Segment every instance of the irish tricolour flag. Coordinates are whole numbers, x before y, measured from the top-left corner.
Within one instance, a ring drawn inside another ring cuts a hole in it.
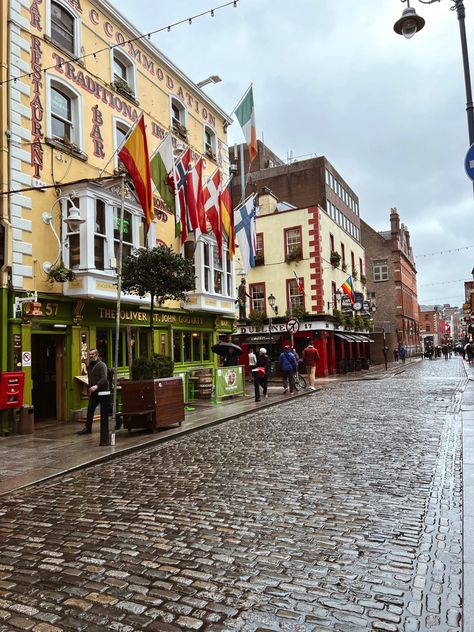
[[[248,146],[250,163],[257,155],[257,143],[255,121],[255,116],[253,95],[252,86],[250,86],[248,90],[237,107],[234,113],[241,126]]]

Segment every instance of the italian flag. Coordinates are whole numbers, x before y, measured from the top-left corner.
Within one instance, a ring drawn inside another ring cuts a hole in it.
[[[257,155],[257,144],[255,120],[255,116],[253,95],[252,86],[250,86],[248,90],[235,110],[235,115],[241,126],[248,146],[250,163],[252,162]]]

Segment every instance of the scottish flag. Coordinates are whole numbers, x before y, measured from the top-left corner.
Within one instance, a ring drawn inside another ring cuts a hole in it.
[[[234,210],[234,223],[235,237],[239,245],[240,251],[240,256],[243,272],[248,273],[249,269],[255,266],[256,236],[257,195],[253,194],[240,206]]]

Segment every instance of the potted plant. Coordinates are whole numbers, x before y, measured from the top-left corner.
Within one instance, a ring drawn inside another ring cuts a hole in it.
[[[75,280],[75,275],[73,271],[65,266],[63,261],[60,261],[59,263],[51,267],[48,272],[48,278],[51,283],[57,282],[62,283]]]
[[[295,248],[287,251],[286,255],[285,260],[288,263],[295,261],[300,261],[302,258],[301,248]]]
[[[341,267],[342,271],[347,272],[347,268],[348,269],[347,263],[343,263]]]
[[[255,266],[264,265],[265,261],[264,256],[263,254],[256,254],[254,258],[255,264]]]
[[[303,305],[296,305],[298,306],[294,306],[286,311],[286,316],[290,318],[294,317],[300,320],[301,319],[308,314]]]
[[[132,362],[131,372],[132,380],[121,380],[122,402],[122,414],[125,428],[130,431],[135,428],[146,428],[154,430],[159,427],[166,426],[176,423],[181,424],[185,416],[184,407],[183,384],[181,378],[173,378],[174,363],[169,357],[154,354],[149,358],[137,358]]]
[[[353,316],[351,315],[346,315],[344,321],[344,325],[346,329],[353,330],[355,327],[355,320]]]
[[[367,282],[367,280],[366,275],[362,274],[361,275],[360,279],[363,286],[366,286]]]
[[[259,330],[262,328],[263,324],[266,319],[266,312],[254,310],[250,312],[250,317],[249,317],[251,324],[257,329],[255,330]]]
[[[340,264],[341,260],[341,255],[336,251],[332,251],[330,255],[330,262],[333,268],[338,268]]]
[[[357,314],[354,318],[355,324],[355,328],[356,330],[360,330],[364,329],[365,323],[364,324],[364,319],[359,315]]]
[[[336,320],[336,321],[339,326],[343,326],[345,321],[344,315],[340,310],[336,309],[333,310],[333,315]]]
[[[121,78],[116,78],[111,84],[114,89],[118,92],[128,97],[134,98],[134,93],[128,82]]]
[[[358,273],[356,269],[352,269],[352,271],[351,275],[354,281],[356,281],[358,278]]]

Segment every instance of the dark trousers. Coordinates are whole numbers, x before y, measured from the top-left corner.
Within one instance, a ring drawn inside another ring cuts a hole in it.
[[[282,371],[283,381],[283,386],[286,390],[287,389],[289,384],[290,393],[294,393],[295,383],[295,377],[294,372],[292,369],[288,371]]]
[[[109,395],[98,395],[97,391],[90,394],[86,420],[86,429],[90,431],[92,428],[93,419],[96,408],[100,405],[100,444],[108,444],[109,440],[108,423],[109,423],[110,397]]]
[[[260,385],[262,388],[264,397],[267,393],[268,381],[267,375],[261,376],[258,370],[254,371],[253,372],[254,389],[255,395],[255,399],[256,401],[260,400]]]

